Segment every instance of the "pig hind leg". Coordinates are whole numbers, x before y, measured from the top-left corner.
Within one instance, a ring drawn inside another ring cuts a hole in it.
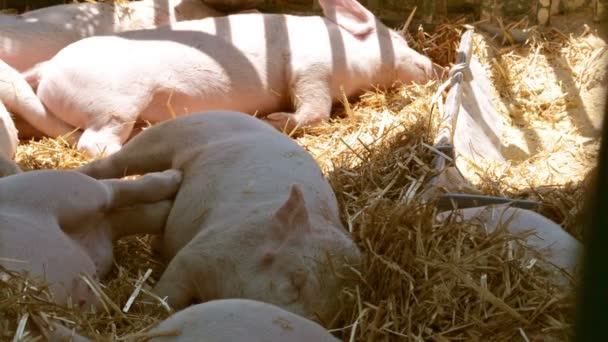
[[[108,155],[114,154],[121,149],[122,145],[128,138],[134,126],[134,122],[116,122],[119,120],[112,120],[114,121],[100,127],[89,127],[85,129],[78,142],[77,148],[86,152],[91,156]]]
[[[166,298],[167,303],[175,310],[179,310],[188,306],[196,299],[196,286],[193,281],[193,277],[198,273],[193,267],[192,259],[193,255],[187,255],[188,248],[186,245],[169,263],[167,267],[154,287],[153,292],[162,298]]]
[[[317,124],[330,118],[332,100],[329,82],[329,76],[325,77],[313,76],[314,70],[306,70],[305,72],[301,72],[299,77],[293,82],[292,97],[293,102],[296,109],[294,114],[281,112],[270,114],[264,119],[270,124],[277,129],[284,132],[289,133],[301,127]]]
[[[172,123],[167,122],[148,128],[143,132],[135,136],[117,152],[107,157],[93,161],[75,170],[97,179],[110,178],[117,178],[125,176],[165,170],[171,168],[173,159],[175,146],[167,138],[167,134],[171,134],[170,130],[162,128]]]

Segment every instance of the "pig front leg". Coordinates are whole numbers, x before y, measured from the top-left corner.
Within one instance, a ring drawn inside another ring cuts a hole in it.
[[[265,117],[265,121],[274,127],[278,130],[289,134],[295,130],[311,125],[317,124],[323,121],[329,120],[331,111],[332,100],[329,82],[329,73],[324,77],[320,77],[315,70],[306,70],[305,72],[301,72],[299,77],[297,77],[292,87],[292,101],[296,109],[294,114],[290,113],[280,112],[270,114]]]
[[[123,144],[128,138],[134,127],[135,121],[126,122],[122,122],[118,119],[114,119],[105,125],[94,127],[89,127],[85,129],[77,144],[77,148],[84,151],[93,157],[113,154],[120,150]]]
[[[135,205],[143,203],[151,203],[160,201],[171,198],[176,194],[182,179],[182,175],[181,171],[172,169],[163,172],[147,174],[135,180],[111,179],[101,180],[99,181],[110,190],[111,197],[110,204],[110,209]]]
[[[152,234],[159,235],[163,233],[166,221],[173,205],[173,200],[165,200],[150,204],[145,204],[115,209],[111,211],[106,215],[106,219],[110,223],[112,240],[115,241],[123,237],[136,234]]]
[[[192,303],[197,296],[196,285],[193,279],[198,273],[202,263],[193,266],[193,255],[189,255],[188,249],[188,245],[181,249],[170,262],[158,281],[152,291],[161,298],[166,298],[166,301],[172,309],[179,310],[186,307]]]

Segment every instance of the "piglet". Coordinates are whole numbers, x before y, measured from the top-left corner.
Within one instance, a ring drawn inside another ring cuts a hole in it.
[[[226,299],[222,300],[215,300],[189,307],[173,315],[149,331],[149,335],[177,332],[177,336],[171,337],[152,337],[149,342],[193,342],[197,341],[216,342],[255,342],[278,341],[307,342],[313,341],[322,342],[335,342],[339,341],[319,324],[270,304],[246,299]]]
[[[139,174],[167,168],[183,169],[184,177],[166,224],[162,241],[161,254],[170,262],[153,290],[176,309],[182,309],[193,302],[225,298],[245,298],[267,302],[308,318],[316,314],[323,319],[330,319],[339,307],[339,293],[348,280],[350,265],[358,266],[362,255],[340,221],[335,195],[314,159],[292,139],[263,122],[243,113],[223,111],[214,111],[181,117],[152,126],[133,138],[117,153],[82,166],[77,170],[95,178],[110,178],[125,174]]]
[[[144,334],[152,337],[146,340],[150,342],[265,342],[276,341],[305,342],[335,342],[340,341],[334,337],[319,324],[270,304],[246,299],[226,299],[222,300],[214,300],[201,304],[191,306],[174,314]],[[81,342],[86,342],[90,340],[59,324],[53,324],[54,330],[45,330],[44,334],[50,342],[68,341]]]
[[[73,42],[86,37],[98,35],[106,35],[129,30],[154,28],[160,25],[173,23],[182,20],[188,20],[223,15],[223,13],[208,7],[200,0],[142,0],[122,3],[95,2],[75,3],[45,7],[16,16],[0,15],[0,59],[22,72],[41,62],[49,59],[62,48]]]
[[[523,240],[528,249],[527,255],[540,257],[540,265],[551,272],[556,284],[560,286],[566,286],[571,283],[572,277],[576,277],[579,271],[578,267],[583,247],[581,243],[565,231],[560,226],[543,216],[530,210],[508,207],[504,205],[469,208],[458,210],[456,218],[463,221],[474,220],[482,224],[489,233],[503,226],[509,233],[514,234],[530,231],[534,233]],[[437,219],[441,221],[448,219],[453,212],[443,212],[438,214]]]
[[[171,199],[177,191],[181,178],[181,171],[169,170],[159,173],[151,173],[134,180],[124,180],[112,179],[99,181],[75,171],[40,170],[16,174],[0,179],[0,265],[10,270],[41,278],[47,282],[53,298],[58,304],[65,305],[71,300],[75,306],[85,309],[98,306],[97,298],[79,275],[85,274],[97,281],[109,272],[112,264],[112,242],[123,236],[138,233],[160,233],[172,204]]]
[[[332,104],[344,95],[355,96],[375,85],[390,86],[397,82],[425,82],[437,76],[437,70],[429,59],[410,48],[402,35],[386,27],[370,12],[355,0],[319,0],[326,17],[249,13],[175,23],[171,27],[125,32],[116,36],[88,38],[69,45],[49,61],[32,71],[30,80],[42,102],[66,123],[85,130],[77,146],[95,156],[104,151],[108,154],[118,151],[128,137],[137,119],[158,122],[189,113],[210,110],[234,110],[265,117],[268,123],[280,130],[316,124],[329,118]]]

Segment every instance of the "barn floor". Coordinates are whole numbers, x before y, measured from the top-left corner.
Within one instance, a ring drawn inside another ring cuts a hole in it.
[[[532,341],[565,340],[570,336],[574,304],[572,294],[549,284],[547,275],[530,261],[513,254],[510,245],[519,238],[503,232],[489,235],[471,223],[438,225],[432,221],[433,208],[420,202],[420,191],[431,176],[433,154],[425,144],[433,144],[433,126],[428,116],[434,111],[431,99],[439,84],[406,86],[395,90],[366,93],[359,101],[335,108],[337,119],[310,130],[297,140],[318,160],[334,187],[341,207],[343,221],[368,256],[358,285],[344,291],[344,311],[331,324],[336,335],[348,341],[436,340]],[[553,17],[553,28],[538,34],[535,42],[525,46],[504,46],[479,31],[474,36],[474,51],[498,89],[495,100],[502,117],[502,153],[510,159],[508,164],[477,163],[463,170],[482,193],[515,197],[542,199],[546,205],[542,212],[579,238],[581,233],[578,221],[586,178],[593,168],[597,155],[607,80],[608,54],[606,50],[608,35],[591,22],[589,12]],[[126,314],[121,310],[148,269],[153,270],[146,283],[153,284],[164,267],[151,253],[148,237],[132,237],[119,242],[115,249],[116,266],[102,286],[107,307],[99,313],[80,314],[46,303],[43,290],[34,283],[17,278],[0,280],[0,340],[9,340],[18,333],[27,340],[35,335],[34,328],[15,333],[20,320],[43,322],[51,317],[58,317],[88,336],[115,340],[141,337],[141,330],[169,315],[163,306],[144,289]],[[51,168],[72,168],[86,162],[86,158],[57,139],[44,139],[39,142],[23,142],[16,159],[24,169]],[[456,49],[462,29],[461,22],[450,22],[430,34],[418,33],[411,43],[442,63],[454,57],[445,51]]]

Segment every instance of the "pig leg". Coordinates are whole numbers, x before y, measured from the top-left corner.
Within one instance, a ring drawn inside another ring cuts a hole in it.
[[[170,126],[173,122],[164,122],[164,123],[148,128],[145,135],[138,135],[134,137],[124,147],[114,154],[107,157],[93,161],[75,170],[97,179],[114,178],[118,178],[128,175],[141,174],[149,172],[154,172],[171,168],[175,149],[181,147],[166,141],[167,139],[162,129],[158,129],[161,125],[166,127],[167,131],[174,132],[165,126]],[[173,135],[179,136],[180,132],[176,131]]]
[[[126,236],[137,234],[155,234],[159,235],[163,233],[166,221],[174,202],[170,200],[165,200],[150,204],[145,204],[115,209],[111,211],[106,215],[106,219],[110,222],[112,233],[112,240],[114,241]]]
[[[12,159],[13,158],[19,143],[18,137],[17,130],[12,119],[10,115],[2,103],[0,101],[0,157],[4,157],[8,159]]]
[[[135,121],[129,122],[121,122],[117,119],[103,126],[89,127],[83,132],[78,143],[77,148],[86,152],[91,156],[110,155],[115,153],[121,149],[122,145],[128,138],[134,126]]]
[[[141,203],[151,203],[161,201],[173,197],[178,189],[182,178],[181,171],[171,169],[163,172],[155,173],[149,173],[135,180],[111,179],[101,180],[99,181],[110,190],[111,197],[110,204],[110,209],[134,205]]]
[[[0,60],[0,102],[4,103],[8,110],[22,117],[35,128],[52,137],[55,137],[67,135],[66,140],[70,143],[75,143],[81,134],[76,129],[58,118],[45,107],[21,74],[5,63]]]
[[[192,252],[188,252],[188,245],[178,252],[170,262],[158,281],[152,291],[162,298],[166,297],[166,302],[175,310],[179,310],[187,306],[193,302],[197,294],[195,290],[195,285],[192,278],[200,271],[200,265],[196,265],[196,268],[192,267],[193,256]]]
[[[280,131],[289,133],[300,127],[317,124],[330,118],[332,99],[329,87],[329,74],[325,77],[319,77],[319,72],[315,70],[308,70],[298,73],[300,75],[293,84],[292,97],[296,109],[295,114],[287,113],[273,113],[266,116],[265,120],[274,127]]]

